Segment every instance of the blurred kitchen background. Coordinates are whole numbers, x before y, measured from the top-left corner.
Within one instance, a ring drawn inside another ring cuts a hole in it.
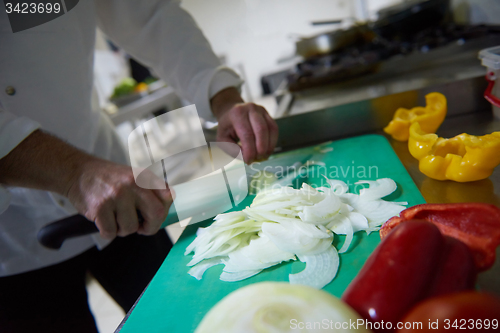
[[[424,105],[423,95],[431,91],[445,92],[448,98],[450,115],[461,115],[476,109],[492,108],[481,96],[487,84],[484,78],[486,71],[477,57],[480,50],[500,44],[500,1],[495,0],[183,0],[182,5],[195,19],[223,63],[237,71],[246,80],[241,93],[246,100],[265,106],[272,116],[285,122],[287,117],[303,116],[302,143],[309,139],[310,143],[379,129],[388,122],[396,108]],[[180,99],[167,82],[157,81],[154,75],[112,44],[98,30],[95,54],[95,84],[102,108],[109,114],[126,146],[132,130],[149,119],[189,103]],[[89,279],[90,302],[102,333],[114,331],[124,315],[94,280]],[[151,148],[168,152],[170,146],[181,147],[180,133],[189,133],[193,119],[172,119],[165,121],[161,130],[146,127],[148,138],[155,137],[156,141],[150,142]],[[181,179],[188,179],[204,173],[204,161],[194,155],[178,165],[172,165],[172,174]],[[293,146],[297,132],[281,132],[280,147]],[[205,122],[207,141],[213,140],[215,123]],[[175,241],[182,230],[177,223],[167,229]],[[331,126],[333,134],[323,137],[318,136],[320,126]],[[344,124],[336,128],[332,120],[342,119]]]
[[[393,23],[393,30],[407,25],[413,38],[412,26],[416,30],[435,27],[442,23],[443,30],[450,29],[450,21],[459,26],[484,24],[491,25],[500,25],[500,5],[495,0],[446,0],[442,1],[402,0],[214,0],[207,1],[196,0],[182,0],[182,6],[191,13],[210,42],[215,52],[225,64],[233,68],[247,80],[242,93],[248,101],[259,101],[278,87],[285,75],[284,71],[293,70],[303,59],[298,52],[307,55],[296,48],[305,37],[319,36],[316,42],[318,48],[346,46],[357,39],[349,29],[370,22],[368,29],[373,28],[377,32],[384,32],[384,40],[378,40],[374,43],[392,42],[392,33],[389,29],[380,29],[375,20],[380,16],[386,19],[383,23]],[[96,83],[99,88],[103,103],[112,94],[113,88],[122,79],[130,74],[125,61],[120,59],[121,53],[112,53],[103,35],[99,34],[96,50]],[[422,11],[429,10],[420,14],[411,9],[405,14],[405,6],[426,2],[433,3],[429,6],[421,5]],[[320,34],[335,31],[348,32],[343,36],[328,37],[321,38]],[[429,49],[437,43],[445,43],[429,40],[431,36],[421,36],[421,47],[427,40]],[[460,39],[459,33],[450,34],[449,41]],[[475,34],[474,38],[480,35],[480,31],[469,32],[469,38]],[[276,105],[269,101],[271,112],[275,111]],[[441,11],[444,19],[434,16]],[[371,36],[363,36],[367,42]],[[407,44],[407,49],[415,46]],[[397,16],[398,11],[405,15]],[[410,18],[411,14],[417,18]]]

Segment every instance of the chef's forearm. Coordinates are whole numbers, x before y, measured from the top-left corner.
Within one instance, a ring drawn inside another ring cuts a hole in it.
[[[238,90],[234,87],[229,87],[219,92],[211,98],[210,103],[212,111],[215,117],[219,119],[221,115],[228,111],[237,104],[244,103],[244,102]]]
[[[70,185],[77,175],[79,171],[85,163],[96,158],[76,148],[49,134],[37,130],[31,134],[6,156],[0,160],[0,183],[10,186],[15,186],[31,188],[55,192],[63,195],[67,195]]]

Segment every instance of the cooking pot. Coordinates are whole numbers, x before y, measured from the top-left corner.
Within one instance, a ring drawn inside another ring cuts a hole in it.
[[[328,54],[344,48],[362,41],[370,42],[375,36],[366,24],[361,25],[356,25],[350,28],[343,30],[337,30],[306,38],[300,38],[296,43],[296,54],[306,58]]]

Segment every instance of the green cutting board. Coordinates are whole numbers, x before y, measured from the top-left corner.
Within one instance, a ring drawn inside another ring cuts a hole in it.
[[[188,227],[174,246],[121,330],[122,333],[152,332],[177,332],[184,333],[193,332],[207,311],[225,296],[238,288],[261,281],[288,281],[288,275],[302,270],[306,265],[298,261],[284,263],[265,270],[253,277],[239,282],[224,282],[219,280],[223,265],[212,267],[205,274],[202,280],[198,281],[187,273],[190,268],[186,266],[192,255],[184,256],[185,249],[194,240],[197,227],[209,225],[212,221],[208,220]],[[373,180],[386,177],[394,179],[398,186],[397,191],[384,199],[392,201],[407,201],[411,206],[425,202],[422,196],[386,139],[378,135],[365,135],[305,148],[283,154],[308,153],[314,154],[311,160],[325,163],[326,167],[317,166],[309,172],[306,182],[314,186],[325,184],[321,174],[348,182],[351,191],[358,192],[362,187],[353,184],[359,180]],[[339,298],[350,282],[358,272],[369,255],[381,240],[377,231],[368,236],[363,232],[357,232],[349,250],[340,256],[340,265],[337,277],[323,289]],[[252,202],[253,197],[248,196],[237,209],[243,209]],[[334,241],[335,247],[340,248],[344,237],[336,235]]]

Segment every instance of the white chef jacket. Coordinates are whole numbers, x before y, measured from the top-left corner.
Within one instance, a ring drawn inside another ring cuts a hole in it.
[[[230,86],[239,87],[242,82],[236,74],[228,68],[222,67],[205,38],[191,17],[180,6],[179,1],[171,0],[144,1],[128,0],[81,0],[72,10],[52,21],[18,33],[12,33],[4,6],[0,3],[0,158],[4,157],[32,132],[40,128],[89,153],[119,163],[128,164],[127,157],[110,121],[98,108],[97,97],[93,90],[93,53],[96,23],[111,40],[147,66],[152,67],[159,76],[175,88],[182,97],[195,103],[201,116],[207,119],[212,117],[208,100],[219,91]],[[96,245],[100,248],[108,243],[96,235],[84,236],[66,241],[59,251],[46,249],[37,242],[36,235],[39,229],[47,223],[78,213],[65,197],[50,192],[14,187],[0,187],[0,277],[21,273],[64,261]]]

